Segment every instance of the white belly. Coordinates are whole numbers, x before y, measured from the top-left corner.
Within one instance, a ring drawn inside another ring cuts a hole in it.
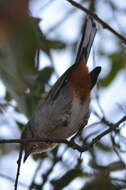
[[[72,136],[72,133],[76,132],[84,122],[88,115],[89,109],[90,98],[87,99],[83,105],[78,98],[75,98],[73,102],[71,112],[71,116],[68,128],[69,128],[71,134]]]
[[[36,117],[34,117],[34,126],[36,126],[37,130],[36,129],[34,134],[41,138],[59,138],[57,139],[63,138],[67,138],[71,136],[76,132],[79,130],[81,124],[81,127],[85,122],[87,119],[89,108],[90,98],[87,99],[87,101],[85,101],[85,104],[83,104],[78,100],[80,99],[75,98],[73,102],[72,100],[72,104],[70,109],[69,114],[62,114],[62,112],[60,113],[60,111],[55,109],[52,109],[52,105],[49,104],[49,107],[46,105],[40,113],[38,111]],[[48,110],[52,110],[49,112],[48,114]],[[69,108],[66,108],[66,112],[67,110]],[[43,116],[41,119],[41,114]],[[38,131],[38,133],[36,133],[36,131]],[[37,119],[40,118],[40,120]],[[38,116],[39,114],[40,116]],[[62,111],[62,108],[61,110]]]

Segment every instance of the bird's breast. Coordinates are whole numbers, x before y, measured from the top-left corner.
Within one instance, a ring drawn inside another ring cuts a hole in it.
[[[73,98],[75,97],[79,98],[79,99],[82,103],[83,104],[90,95],[90,77],[87,66],[83,62],[83,61],[81,62],[73,68],[73,69],[70,74],[70,88],[71,94]]]

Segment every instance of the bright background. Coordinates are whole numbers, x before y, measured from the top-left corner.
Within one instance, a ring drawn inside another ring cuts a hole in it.
[[[100,87],[98,91],[95,88],[92,94],[92,98],[91,109],[96,111],[101,117],[102,115],[99,109],[96,99],[96,93],[99,93],[99,102],[104,111],[106,118],[111,122],[116,122],[126,113],[126,99],[125,101],[126,94],[125,85],[126,81],[125,58],[125,45],[107,30],[103,29],[98,23],[98,30],[88,64],[89,70],[95,67],[94,66],[98,65],[102,66],[102,71],[100,77]],[[80,30],[81,30],[85,14],[79,10],[75,10],[71,15],[71,12],[74,8],[67,1],[63,0],[57,1],[59,0],[47,1],[33,0],[30,4],[30,10],[32,15],[41,19],[40,24],[39,24],[43,32],[48,39],[56,39],[60,40],[65,44],[65,48],[59,50],[51,48],[51,58],[43,51],[41,52],[40,57],[39,69],[41,70],[47,66],[53,66],[55,70],[49,79],[49,83],[52,85],[63,72],[73,63],[75,56],[75,48],[73,52],[73,45],[77,42],[80,37]],[[106,0],[99,1],[97,0],[95,6],[97,15],[125,37],[126,35],[126,4],[124,0],[110,0],[104,1]],[[13,183],[11,180],[7,180],[4,175],[15,179],[17,166],[16,162],[18,157],[18,150],[19,146],[14,144],[5,144],[1,146],[0,155],[0,190],[13,189]],[[16,105],[16,101],[12,100],[8,102],[14,106],[9,106],[2,111],[0,115],[0,138],[3,139],[20,138],[20,132],[16,120],[20,121],[22,123],[26,123],[27,119],[25,115],[15,111],[13,107]],[[62,156],[62,163],[57,163],[48,177],[48,181],[62,177],[66,172],[75,167],[78,158],[80,154],[76,151],[69,149],[65,150],[65,145],[61,145],[57,154]],[[108,151],[98,147],[95,148],[95,157],[97,161],[94,161],[98,166],[106,166],[109,164],[119,160],[119,158],[112,149],[112,144],[109,134],[101,141],[103,146],[104,145],[112,150]],[[31,156],[26,163],[22,164],[19,181],[26,185],[30,184],[36,168],[40,161],[40,160],[35,161]],[[121,147],[123,151],[119,153],[125,166],[126,159],[125,146],[126,138],[125,122],[124,125],[120,127],[119,134],[114,134],[116,141]],[[93,161],[93,153],[89,151],[82,154],[82,159],[83,161],[81,165],[85,172],[96,172],[98,169],[101,173],[101,168],[93,168],[89,163]],[[42,179],[42,175],[46,173],[51,166],[53,159],[52,153],[48,153],[46,158],[43,159],[42,165],[37,175],[36,183],[41,183]],[[91,179],[79,177],[71,181],[68,186],[63,189],[65,190],[69,190],[73,189],[78,190],[89,180]],[[110,176],[125,179],[126,173],[125,168],[121,166],[118,170],[118,165],[114,164],[115,170],[111,171]],[[87,127],[84,133],[85,137],[93,131],[103,131],[106,126],[101,124],[92,129]],[[5,98],[5,87],[1,79],[0,88],[1,105],[4,104]],[[100,120],[92,113],[88,124],[91,124]],[[53,186],[48,182],[43,187],[44,190],[52,190]],[[87,0],[82,3],[86,8],[91,2]],[[28,189],[22,186],[19,186],[19,190]],[[122,189],[125,189],[126,182]],[[121,134],[123,136],[120,141]],[[123,137],[124,141],[121,141]]]

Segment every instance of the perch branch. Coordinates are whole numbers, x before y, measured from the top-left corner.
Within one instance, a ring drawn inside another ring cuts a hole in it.
[[[66,0],[73,5],[75,7],[81,10],[92,17],[99,23],[103,26],[102,27],[107,29],[111,32],[117,37],[125,44],[126,44],[126,38],[113,29],[110,25],[105,22],[94,13],[92,12],[91,11],[80,4],[72,0]]]

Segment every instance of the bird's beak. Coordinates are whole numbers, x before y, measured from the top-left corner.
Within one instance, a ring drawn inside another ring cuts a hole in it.
[[[31,152],[25,152],[24,159],[23,161],[24,163],[29,156]]]

